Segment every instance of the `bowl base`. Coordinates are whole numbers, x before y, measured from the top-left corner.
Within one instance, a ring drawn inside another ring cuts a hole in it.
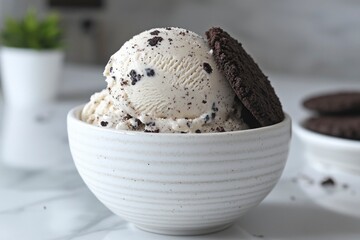
[[[165,235],[184,236],[189,236],[202,235],[209,234],[221,231],[226,229],[232,225],[234,223],[229,223],[221,225],[212,227],[207,227],[195,229],[176,229],[158,228],[151,226],[138,224],[134,224],[134,226],[144,231],[150,232],[153,233]]]

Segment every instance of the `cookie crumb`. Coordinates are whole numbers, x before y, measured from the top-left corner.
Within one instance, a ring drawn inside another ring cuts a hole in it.
[[[152,35],[157,35],[161,32],[160,31],[156,30],[149,33]]]
[[[150,39],[148,39],[148,42],[150,46],[155,46],[163,40],[163,38],[158,36],[156,36]]]
[[[334,180],[330,177],[328,177],[322,181],[321,182],[321,186],[326,187],[334,187],[336,184]]]
[[[151,133],[159,133],[159,129],[151,130],[145,129],[144,132]]]
[[[108,124],[108,122],[106,121],[101,121],[100,123],[102,127],[106,127]]]
[[[225,129],[222,127],[217,127],[216,130],[218,132],[225,132]]]
[[[150,68],[146,68],[145,71],[146,71],[146,75],[149,77],[151,77],[155,75],[155,71],[154,70]]]
[[[206,123],[210,120],[210,116],[207,114],[204,118],[205,123]]]
[[[141,80],[141,76],[140,74],[136,74],[138,73],[134,70],[131,70],[129,74],[131,81],[132,81],[131,84],[134,85],[139,81]]]

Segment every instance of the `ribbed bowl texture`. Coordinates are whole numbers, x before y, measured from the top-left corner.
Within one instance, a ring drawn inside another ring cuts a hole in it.
[[[194,235],[214,232],[225,228],[230,225],[242,215],[259,204],[273,188],[279,179],[284,168],[288,153],[291,134],[291,123],[289,115],[282,122],[271,126],[255,129],[221,133],[182,134],[162,133],[148,133],[132,131],[122,131],[94,126],[81,121],[79,116],[83,106],[73,108],[67,116],[69,142],[72,155],[79,173],[88,187],[100,201],[114,213],[142,229],[158,233],[176,235]]]

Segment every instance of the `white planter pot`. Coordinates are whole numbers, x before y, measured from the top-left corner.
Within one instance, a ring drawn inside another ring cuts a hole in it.
[[[73,168],[73,165],[67,142],[66,133],[66,129],[63,117],[67,108],[54,110],[52,104],[42,105],[34,107],[15,107],[7,105],[3,107],[2,112],[1,138],[0,153],[0,161],[8,166],[30,170],[51,169],[68,169]]]
[[[1,50],[1,74],[4,99],[5,103],[12,106],[30,106],[53,101],[56,97],[58,85],[62,71],[63,66],[64,52],[60,50],[39,50],[15,48],[3,47]]]

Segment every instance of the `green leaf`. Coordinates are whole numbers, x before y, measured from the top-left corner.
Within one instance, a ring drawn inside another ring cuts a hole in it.
[[[62,31],[60,25],[60,20],[58,14],[50,14],[41,20],[37,18],[36,10],[30,8],[25,15],[23,19],[17,20],[13,18],[6,18],[5,22],[4,27],[0,33],[0,40],[3,45],[11,47],[25,48],[42,49],[51,49],[58,48],[62,47]]]

